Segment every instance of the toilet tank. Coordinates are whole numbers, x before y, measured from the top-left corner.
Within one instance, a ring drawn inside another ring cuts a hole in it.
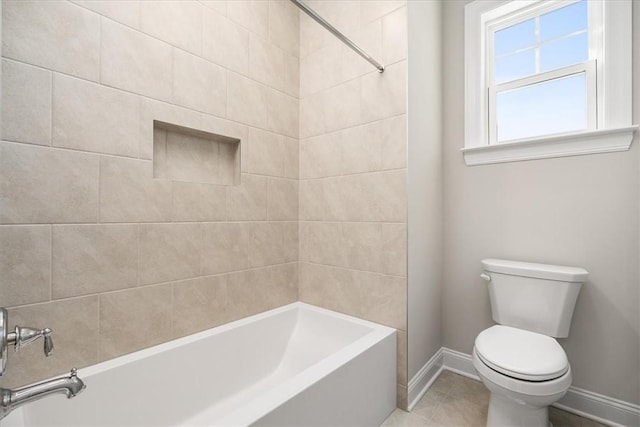
[[[489,281],[489,290],[493,319],[499,324],[527,330],[558,338],[563,338],[568,336],[575,304],[582,284],[588,277],[588,272],[581,268],[541,264],[495,259],[484,259],[482,263],[485,273],[482,277]]]

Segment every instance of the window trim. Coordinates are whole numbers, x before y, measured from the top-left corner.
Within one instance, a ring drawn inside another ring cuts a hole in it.
[[[590,43],[590,58],[593,49],[601,60],[587,66],[587,72],[595,72],[599,94],[595,105],[589,104],[590,115],[597,111],[596,125],[590,121],[591,128],[586,131],[544,136],[501,143],[489,144],[489,102],[487,55],[488,25],[503,16],[516,14],[523,9],[523,16],[536,9],[543,10],[557,8],[559,4],[571,4],[572,0],[554,0],[542,2],[538,0],[513,1],[505,0],[477,0],[465,6],[465,146],[462,150],[467,165],[567,156],[604,152],[628,150],[633,140],[633,133],[639,126],[632,126],[632,4],[630,0],[619,0],[614,2],[599,0],[590,0],[590,18],[589,26],[593,26],[592,19],[599,19],[603,24],[603,45]],[[591,10],[601,8],[601,16]]]

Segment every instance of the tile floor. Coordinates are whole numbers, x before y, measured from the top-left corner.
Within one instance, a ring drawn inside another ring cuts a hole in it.
[[[444,370],[433,385],[410,413],[397,409],[392,413],[381,427],[389,427],[441,426],[452,427],[485,426],[489,399],[489,392],[481,382]],[[603,424],[554,408],[550,408],[550,420],[554,427],[602,427]]]

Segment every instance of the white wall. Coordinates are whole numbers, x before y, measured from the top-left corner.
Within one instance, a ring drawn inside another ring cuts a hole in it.
[[[409,53],[408,58],[408,84],[411,89],[408,93],[408,288],[408,378],[412,379],[441,346],[441,323],[442,239],[442,124],[441,71],[442,45],[441,34],[442,2],[409,2],[408,8]]]
[[[636,74],[633,95],[634,100],[633,105],[634,117],[637,124],[640,120],[640,86],[637,75],[640,73],[640,1],[634,0],[633,23],[634,21],[633,30],[634,34],[633,37],[634,51],[633,66]],[[638,247],[636,262],[638,270],[636,294],[637,307],[636,312],[640,311],[640,284],[638,284],[640,281],[640,225],[637,230],[637,239],[636,243]],[[635,375],[631,375],[631,378],[636,380],[637,388],[640,389],[640,372],[636,371]],[[640,198],[640,171],[637,174],[637,186],[636,197]],[[640,315],[636,315],[636,331],[640,331]],[[637,353],[640,354],[640,339],[637,339],[636,346]],[[639,137],[636,134],[636,143]],[[640,207],[637,212],[640,216]],[[638,152],[640,148],[635,147]],[[633,298],[633,293],[630,297]]]
[[[481,271],[480,260],[493,257],[586,267],[591,276],[579,295],[569,339],[560,340],[568,355],[574,374],[574,386],[633,403],[640,403],[639,288],[639,140],[637,134],[631,151],[625,152],[471,167],[466,167],[459,149],[464,145],[463,103],[464,99],[463,23],[465,2],[444,1],[444,178],[445,252],[443,302],[443,346],[467,353],[471,352],[476,334],[492,324],[486,285],[478,276]],[[640,122],[639,94],[640,78],[640,1],[634,1],[634,83],[635,123]]]

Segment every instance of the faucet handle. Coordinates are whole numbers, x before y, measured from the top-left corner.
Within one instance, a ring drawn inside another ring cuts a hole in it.
[[[44,339],[44,353],[46,357],[48,357],[52,355],[54,349],[54,345],[52,336],[52,332],[50,328],[46,328],[42,331],[44,331],[43,335]]]
[[[6,370],[6,365],[8,357],[8,349],[9,345],[14,345],[16,351],[20,350],[21,347],[35,341],[38,337],[43,337],[44,341],[44,352],[47,357],[52,354],[54,347],[52,337],[52,330],[48,328],[40,329],[16,326],[13,332],[9,332],[8,325],[8,311],[4,308],[0,307],[0,376],[2,376]],[[1,411],[0,412],[0,418],[2,418]]]
[[[38,329],[27,327],[16,326],[13,333],[9,333],[7,339],[9,344],[14,344],[15,348],[15,351],[19,351],[25,344],[26,346],[40,337],[44,337],[44,350],[45,356],[49,357],[52,353],[54,348],[52,336],[52,331],[50,328]]]

